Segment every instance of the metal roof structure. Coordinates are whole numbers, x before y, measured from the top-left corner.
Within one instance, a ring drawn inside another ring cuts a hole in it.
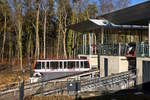
[[[78,32],[88,32],[93,31],[97,29],[99,29],[103,27],[106,28],[110,28],[114,29],[114,28],[129,29],[148,29],[148,26],[144,26],[134,25],[117,25],[112,23],[107,20],[101,19],[100,20],[96,19],[88,19],[88,20],[75,24],[69,25],[68,28]]]
[[[148,1],[137,5],[126,8],[116,11],[106,14],[103,15],[98,17],[100,19],[89,19],[85,21],[75,24],[70,25],[66,28],[68,28],[78,32],[89,32],[99,29],[103,27],[106,28],[113,28],[130,29],[148,29],[148,23],[150,20],[150,1]]]
[[[103,15],[98,17],[99,18],[103,18],[110,21],[111,22],[112,22],[119,25],[146,25],[147,27],[149,20],[150,22],[150,1],[148,1],[137,5],[126,8],[116,11],[106,14]]]
[[[100,28],[100,26],[104,26],[109,23],[107,22],[109,21],[104,20],[90,19],[88,19],[88,20],[80,22],[80,23],[69,25],[67,28],[71,29],[78,32],[87,32]]]

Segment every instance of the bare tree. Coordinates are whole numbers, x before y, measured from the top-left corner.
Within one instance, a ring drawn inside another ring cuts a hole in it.
[[[40,47],[39,42],[39,22],[40,8],[40,2],[38,0],[37,4],[37,8],[36,21],[36,43],[35,54],[35,58],[38,59],[39,59],[40,52],[40,48],[38,47]]]
[[[129,6],[131,0],[99,0],[100,4],[100,13],[103,14],[111,12],[115,10],[118,10]]]
[[[45,59],[46,57],[46,31],[47,23],[46,25],[47,21],[47,17],[48,5],[47,6],[48,2],[49,1],[45,0],[44,2],[43,0],[43,4],[44,16],[44,29],[43,36],[44,40],[43,38],[43,43],[44,45],[43,46],[44,50],[43,48],[44,56],[43,58]]]
[[[46,28],[47,16],[47,9],[45,9],[44,13],[45,11],[44,24],[44,35],[43,33],[44,37],[44,60],[46,56],[45,57],[46,53]]]
[[[3,14],[4,18],[4,22],[3,35],[3,39],[1,52],[2,63],[3,62],[4,54],[5,49],[4,51],[5,46],[6,38],[7,22],[7,16],[8,10],[7,12],[8,7],[7,9],[8,5],[7,7],[8,2],[6,1],[0,0],[1,6],[0,4]]]
[[[113,0],[99,0],[100,4],[100,10],[101,12],[99,13],[103,14],[111,12],[114,8],[113,5]]]
[[[66,30],[67,23],[68,19],[67,21],[68,16],[69,4],[69,0],[61,1],[63,0],[58,0],[58,5],[57,12],[59,27],[58,32],[60,33],[58,33],[60,36],[61,32],[63,36],[63,42],[62,40],[63,44],[63,49],[64,57],[67,58],[66,45],[66,36],[67,28]],[[58,45],[56,46],[59,46],[59,42],[60,42],[58,39]],[[57,37],[60,38],[59,36]],[[57,55],[58,57],[58,52]]]
[[[21,1],[18,1],[14,0],[15,7],[14,5],[15,9],[15,17],[16,23],[15,21],[16,28],[17,38],[18,52],[19,50],[18,55],[19,59],[20,69],[23,70],[22,61],[22,25],[23,21],[22,14],[22,5]]]

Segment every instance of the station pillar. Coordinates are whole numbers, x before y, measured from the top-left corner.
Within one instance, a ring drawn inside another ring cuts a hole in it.
[[[149,30],[148,28],[149,36],[149,40],[148,38],[149,43],[148,47],[149,45],[149,58],[150,56],[150,20],[148,24],[149,24]]]

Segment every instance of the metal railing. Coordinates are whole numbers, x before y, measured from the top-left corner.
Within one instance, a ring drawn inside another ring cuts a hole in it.
[[[149,57],[149,45],[144,43],[139,43],[141,44],[137,44],[136,51],[136,56],[139,57]]]
[[[128,48],[129,48],[128,44],[123,44],[121,43],[117,44],[100,44],[95,47],[93,51],[95,51],[90,53],[90,48],[87,44],[86,50],[83,50],[83,47],[81,47],[77,50],[77,54],[87,54],[85,55],[94,54],[104,55],[111,56],[126,56]],[[149,45],[145,43],[138,43],[140,44],[136,44],[136,57],[149,57]],[[91,47],[92,49],[92,46]]]
[[[125,56],[126,55],[127,45],[128,44],[100,44],[99,46],[98,44],[98,48],[97,46],[99,54],[101,55],[114,56]]]
[[[84,47],[84,48],[82,46],[78,48],[78,50],[77,50],[77,54],[85,54],[85,55],[88,55],[91,54],[91,55],[94,55],[97,54],[97,46],[96,45],[91,45],[91,46],[87,45],[86,48]],[[85,48],[85,49],[84,48]]]
[[[90,54],[89,50],[89,46],[88,45],[84,51],[82,46],[78,48],[77,53],[78,54],[82,54],[89,55]]]
[[[134,81],[135,83],[136,77],[136,70],[131,70],[133,71],[129,71],[120,73],[106,77],[101,78],[97,78],[90,80],[86,82],[85,81],[82,87],[82,91],[86,91],[90,88],[95,88],[96,86],[96,88],[100,87],[104,87],[108,85],[118,84],[116,85],[118,85],[122,82],[126,81],[126,83],[131,82],[129,81]]]
[[[121,83],[124,82],[126,83],[124,84],[130,83],[128,82],[134,81],[135,83],[136,77],[136,70],[132,70],[130,71],[124,72],[112,75],[107,77],[102,77],[104,78],[97,77],[90,79],[82,81],[80,81],[81,85],[81,91],[84,92],[82,91],[87,91],[91,89],[100,87],[101,88],[107,86],[113,85],[115,84],[119,86],[120,88]],[[63,91],[65,92],[66,91],[67,93],[67,85],[64,84],[64,86],[57,87],[53,88],[49,88],[48,90],[41,92],[43,93],[37,93],[33,95],[48,95],[60,93]],[[65,82],[66,84],[68,83],[66,82]]]

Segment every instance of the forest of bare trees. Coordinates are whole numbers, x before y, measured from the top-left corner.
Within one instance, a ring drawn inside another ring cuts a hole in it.
[[[74,31],[67,29],[67,25],[77,23],[90,18],[96,18],[98,15],[107,13],[116,10],[126,7],[130,4],[130,0],[95,0],[93,3],[93,0],[0,0],[0,52],[0,62],[2,63],[17,64],[21,69],[28,59],[33,59],[56,58],[62,57],[66,58],[76,56],[76,51],[78,48],[81,41],[79,37],[80,37],[81,33],[76,34]]]

